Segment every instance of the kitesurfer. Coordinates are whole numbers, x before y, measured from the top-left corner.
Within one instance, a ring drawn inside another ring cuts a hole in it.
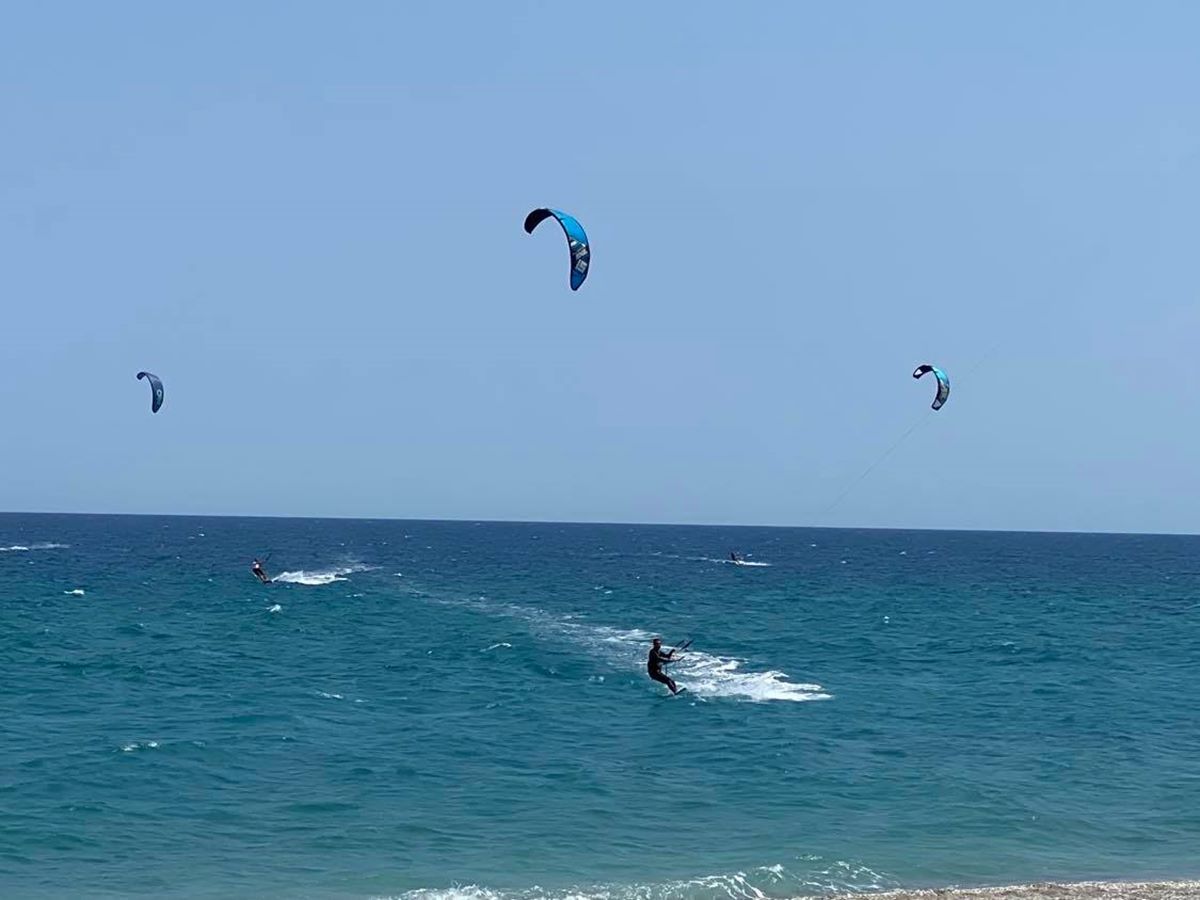
[[[257,558],[253,560],[252,567],[252,572],[263,584],[267,584],[271,582],[270,577],[265,573],[259,560]]]
[[[741,563],[742,559],[732,550],[730,553],[730,558],[731,562],[736,563]]]
[[[655,637],[652,643],[652,647],[648,655],[647,666],[648,675],[653,680],[666,685],[670,690],[672,694],[677,694],[679,690],[675,682],[663,672],[663,666],[677,661],[673,657],[675,649],[666,652],[662,652],[662,643],[661,638]]]

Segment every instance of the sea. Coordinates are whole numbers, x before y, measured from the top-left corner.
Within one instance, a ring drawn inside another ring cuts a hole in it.
[[[1200,875],[1200,538],[1175,536],[367,520],[33,515],[0,515],[0,898],[404,898],[408,900],[759,900],[926,887],[1010,885],[1039,881],[1183,879]],[[646,655],[656,634],[669,646],[692,640],[670,671],[685,691],[676,697],[646,677]],[[255,556],[276,580],[261,585],[249,571]]]

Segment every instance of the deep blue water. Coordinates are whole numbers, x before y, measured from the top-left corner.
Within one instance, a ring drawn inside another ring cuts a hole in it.
[[[0,527],[0,897],[358,897],[453,894],[560,896],[572,891],[612,898],[788,897],[839,887],[1011,883],[1047,878],[1166,877],[1200,875],[1200,538],[1177,537],[531,524],[3,515]],[[675,699],[644,676],[650,634],[696,641],[675,672],[689,692]],[[270,553],[267,569],[286,580],[263,587],[247,571],[251,556]],[[733,548],[761,566],[735,566],[722,561]]]

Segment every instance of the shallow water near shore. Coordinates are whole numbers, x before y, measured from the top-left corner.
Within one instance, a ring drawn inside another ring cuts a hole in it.
[[[0,673],[6,761],[0,772],[0,894],[7,897],[127,896],[639,898],[781,897],[946,885],[1001,885],[1053,880],[1189,878],[1200,874],[1200,666],[1200,539],[1173,537],[594,525],[0,515]],[[649,637],[695,641],[672,673],[688,692],[674,698],[644,676]],[[248,571],[252,556],[264,557],[277,583],[260,586]],[[731,549],[756,565],[732,565]]]

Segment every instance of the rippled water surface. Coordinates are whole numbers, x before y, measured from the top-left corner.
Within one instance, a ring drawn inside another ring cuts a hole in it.
[[[7,897],[129,896],[230,897],[548,897],[577,893],[613,898],[789,897],[817,891],[1084,878],[1186,877],[1200,872],[1200,541],[1195,538],[780,529],[128,517],[0,516],[0,735],[0,895]],[[672,673],[688,691],[675,699],[644,676],[649,637],[695,641]],[[260,586],[248,572],[252,556],[265,556],[276,583]],[[754,565],[729,563],[731,549]]]

